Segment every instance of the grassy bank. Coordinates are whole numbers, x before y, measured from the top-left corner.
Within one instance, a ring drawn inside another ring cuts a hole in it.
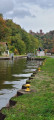
[[[17,100],[17,104],[15,106],[11,107],[8,109],[3,109],[2,112],[7,115],[6,116],[5,120],[54,120],[54,58],[47,58],[47,60],[44,66],[41,67],[41,72],[38,72],[33,80],[31,80],[31,89],[34,91],[29,94],[23,95],[22,96],[13,98],[16,102]]]

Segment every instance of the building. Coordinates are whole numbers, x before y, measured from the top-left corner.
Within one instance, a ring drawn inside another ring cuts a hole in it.
[[[45,52],[43,51],[37,51],[37,56],[45,56]]]
[[[8,46],[7,42],[0,42],[0,55],[9,56],[9,53]]]
[[[43,36],[44,34],[41,28],[40,32],[36,32],[36,33],[31,30],[28,32],[32,35],[38,35]]]

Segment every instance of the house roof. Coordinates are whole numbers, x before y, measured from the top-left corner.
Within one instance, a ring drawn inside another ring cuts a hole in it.
[[[6,42],[0,42],[0,45],[6,45],[8,43]]]

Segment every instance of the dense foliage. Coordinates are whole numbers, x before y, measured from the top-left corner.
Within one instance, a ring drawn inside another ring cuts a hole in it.
[[[48,49],[49,50],[53,51],[54,47],[54,31],[50,31],[50,32],[44,35],[43,38],[43,44],[44,48]]]
[[[37,49],[39,45],[39,43],[38,39],[28,33],[20,27],[20,25],[15,24],[11,19],[5,20],[3,18],[2,14],[0,14],[0,42],[7,42],[9,47],[9,49],[10,51],[15,53],[16,54],[24,54],[30,52],[34,52],[34,48]]]
[[[34,35],[38,40],[39,38],[40,44],[42,43],[43,48],[48,50],[49,51],[53,52],[54,54],[54,31],[50,31],[50,32],[43,35],[39,34],[40,35],[35,34],[37,35]]]

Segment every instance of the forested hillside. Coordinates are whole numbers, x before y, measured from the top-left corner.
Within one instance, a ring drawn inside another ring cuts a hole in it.
[[[51,32],[47,33],[43,36],[42,37],[42,42],[45,49],[52,50],[54,49],[54,31],[49,31]]]
[[[34,34],[34,35],[38,40],[39,38],[40,43],[42,43],[43,48],[46,49],[48,50],[46,51],[49,51],[50,53],[50,51],[54,53],[54,31],[50,31],[50,32],[43,35],[39,34]]]
[[[14,23],[11,19],[5,20],[3,18],[1,14],[0,17],[0,42],[7,42],[8,43],[8,47],[10,51],[10,52],[14,52],[16,54],[24,54],[30,52],[34,52],[34,48],[37,49],[39,45],[39,40],[25,31],[25,30],[21,28],[21,26]]]

